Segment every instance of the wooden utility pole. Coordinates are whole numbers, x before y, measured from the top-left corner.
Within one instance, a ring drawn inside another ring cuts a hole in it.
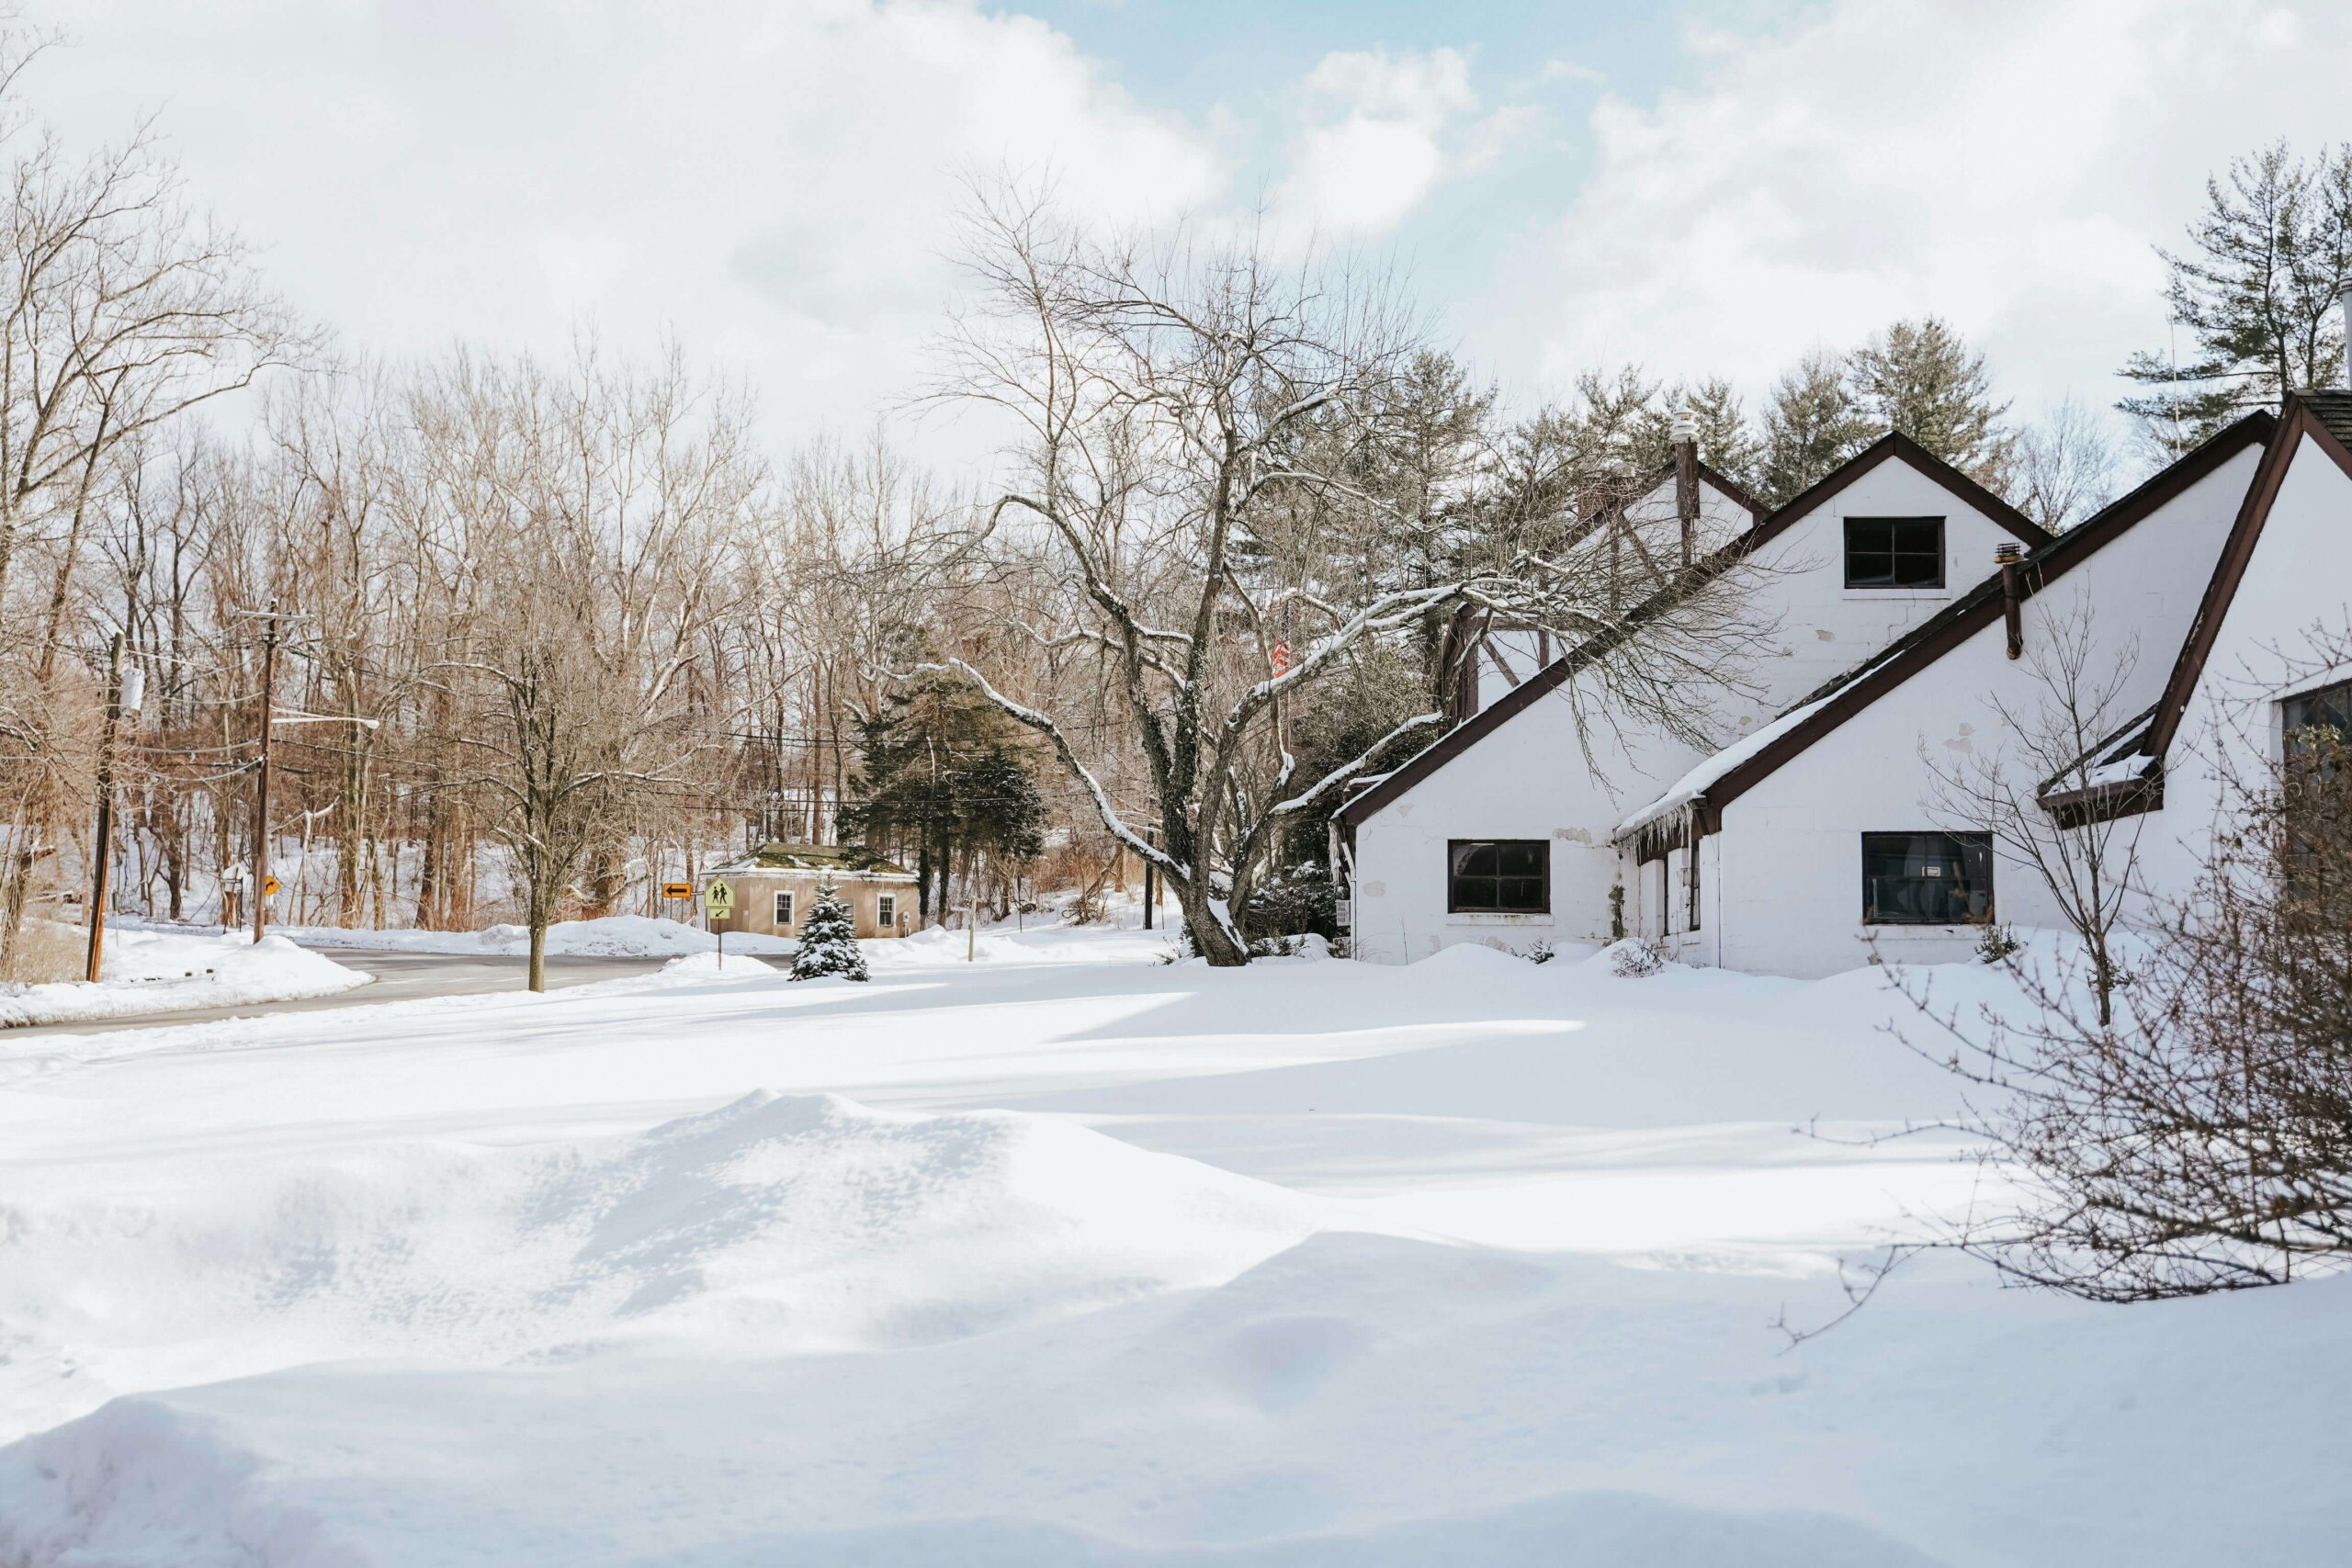
[[[278,637],[277,603],[273,598],[267,615],[264,642],[258,769],[256,788],[251,888],[254,942],[257,947],[265,936],[268,908],[269,790],[275,664]]]
[[[93,876],[88,912],[85,980],[94,984],[99,980],[103,951],[110,871],[113,793],[113,765],[117,733],[122,708],[122,659],[125,637],[119,630],[111,640],[105,714],[96,779],[97,801]]]

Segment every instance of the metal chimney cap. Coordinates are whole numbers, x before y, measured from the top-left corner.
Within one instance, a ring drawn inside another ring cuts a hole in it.
[[[1675,412],[1670,427],[1670,440],[1675,443],[1696,443],[1699,434],[1698,423],[1692,413],[1688,408]]]
[[[1996,563],[2001,565],[2016,564],[2023,559],[2026,552],[2023,545],[2016,542],[2004,542],[1996,546],[1995,556]]]

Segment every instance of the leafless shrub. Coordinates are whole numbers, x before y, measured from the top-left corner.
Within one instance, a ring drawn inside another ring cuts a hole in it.
[[[1644,978],[1661,973],[1669,961],[1665,945],[1655,937],[1635,937],[1620,941],[1608,950],[1612,975],[1623,978]]]
[[[2225,820],[2192,895],[2166,912],[2109,1014],[2082,965],[2021,976],[2030,1013],[2026,1022],[1986,1010],[1939,1012],[1920,995],[1937,1034],[1919,1047],[1971,1084],[1969,1111],[1954,1123],[1982,1140],[1982,1158],[2019,1185],[2020,1201],[1939,1227],[1932,1241],[1988,1258],[2010,1277],[2100,1301],[2136,1301],[2272,1284],[2338,1265],[2352,1249],[2352,750],[2341,727],[2324,724],[2290,733],[2283,756],[2255,778],[2229,777]]]

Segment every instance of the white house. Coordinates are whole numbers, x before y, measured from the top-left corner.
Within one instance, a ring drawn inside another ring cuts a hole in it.
[[[1873,955],[1930,963],[1967,956],[1987,923],[2063,924],[2046,885],[2030,870],[2004,863],[1989,833],[1970,828],[1944,780],[1988,768],[2017,777],[2029,801],[2053,770],[2025,756],[2004,715],[2032,726],[2058,702],[2052,652],[2064,638],[2086,646],[2087,685],[2109,693],[2109,719],[2143,718],[2163,691],[2278,422],[2265,412],[2248,416],[2081,525],[1986,579],[1883,652],[1814,692],[1746,742],[1701,763],[1618,825],[1614,839],[1636,864],[1632,930],[1662,938],[1682,961],[1812,978],[1859,966]]]
[[[1553,660],[1345,804],[1334,818],[1334,853],[1349,889],[1352,950],[1361,957],[1405,963],[1457,942],[1608,941],[1618,930],[1629,895],[1614,835],[1623,818],[1706,755],[1656,730],[1577,722],[1577,714],[1603,710],[1588,648]],[[1681,487],[1664,475],[1638,510],[1649,516],[1697,513],[1700,536],[1763,567],[1758,590],[1774,630],[1766,646],[1732,676],[1745,691],[1723,695],[1710,719],[1724,743],[1735,743],[1796,699],[1944,609],[1993,569],[1996,545],[2043,546],[2050,536],[1992,493],[1897,434],[1886,436],[1788,504],[1760,518],[1736,489],[1686,460]]]
[[[2142,882],[2155,896],[2177,898],[2192,891],[2217,824],[2227,820],[2234,796],[2232,782],[2256,783],[2271,776],[2294,730],[2312,724],[2343,728],[2352,716],[2352,665],[2337,661],[2352,634],[2352,391],[2326,389],[2288,398],[2268,450],[2247,488],[2198,608],[2146,722],[2117,745],[2092,789],[2048,802],[2053,808],[2146,814],[2139,840]]]

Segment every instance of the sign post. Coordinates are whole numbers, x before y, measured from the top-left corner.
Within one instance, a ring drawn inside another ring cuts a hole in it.
[[[707,927],[713,931],[717,940],[718,967],[723,970],[723,952],[724,924],[731,916],[735,901],[731,885],[720,878],[715,878],[704,889],[704,906]]]

